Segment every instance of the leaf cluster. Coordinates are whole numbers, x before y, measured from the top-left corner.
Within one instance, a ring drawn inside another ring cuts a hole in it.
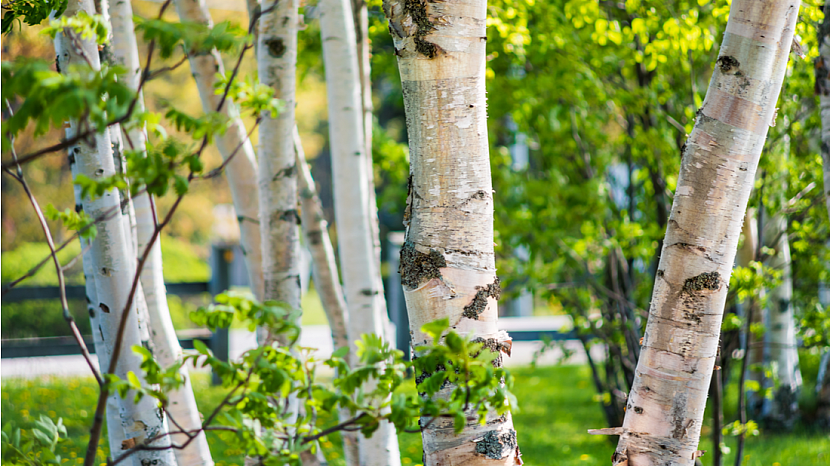
[[[62,419],[58,418],[57,423],[47,416],[40,415],[30,431],[17,428],[10,422],[2,427],[2,464],[37,466],[44,465],[61,465],[65,460],[55,453],[55,449],[60,441],[68,435]]]
[[[419,431],[418,418],[423,425],[439,418],[453,418],[457,431],[469,423],[484,423],[488,412],[502,414],[515,404],[515,398],[509,390],[513,378],[498,364],[499,354],[450,330],[446,319],[426,325],[424,329],[433,339],[432,343],[416,348],[418,357],[409,362],[403,360],[403,353],[376,335],[364,334],[356,343],[356,350],[349,363],[349,348],[338,349],[326,360],[317,360],[312,349],[298,347],[299,328],[296,324],[296,315],[286,304],[272,301],[260,303],[246,295],[229,292],[217,296],[215,304],[200,309],[191,315],[194,322],[215,330],[229,327],[236,319],[251,328],[268,328],[268,341],[283,341],[284,345],[262,345],[245,353],[236,361],[222,362],[201,342],[194,342],[195,350],[187,352],[182,360],[169,368],[161,368],[148,350],[139,346],[133,349],[142,356],[144,375],[128,374],[126,381],[110,375],[107,384],[122,396],[153,396],[164,406],[168,402],[165,393],[183,384],[179,370],[182,364],[192,363],[197,367],[209,367],[221,379],[227,395],[211,416],[206,415],[205,428],[214,427],[232,431],[241,450],[265,464],[300,464],[300,452],[316,448],[316,440],[338,431],[359,431],[370,437],[384,420],[392,422],[400,431]],[[418,374],[418,394],[405,392],[400,389],[410,371]],[[323,425],[319,412],[341,412],[341,422],[333,425]],[[328,384],[315,374],[320,364],[334,369],[336,376]]]

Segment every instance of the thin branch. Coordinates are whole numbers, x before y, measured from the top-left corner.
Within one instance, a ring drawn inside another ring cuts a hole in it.
[[[240,150],[250,139],[252,134],[257,127],[261,121],[261,117],[258,117],[255,122],[255,123],[249,131],[246,138],[241,141],[230,155],[223,162],[220,166],[204,175],[197,177],[203,179],[209,179],[217,176],[222,173],[222,172],[233,159]]]
[[[51,232],[38,202],[29,187],[22,172],[22,168],[18,163],[16,178],[22,186],[34,210],[45,236],[50,252],[51,257],[55,266],[60,294],[60,300],[64,318],[69,326],[73,337],[81,349],[81,352],[100,387],[103,382],[99,373],[91,359],[90,354],[81,334],[74,319],[69,310],[63,269],[58,258]],[[17,158],[14,146],[14,137],[10,135],[11,149],[13,160]],[[13,111],[7,99],[6,102],[9,112]]]

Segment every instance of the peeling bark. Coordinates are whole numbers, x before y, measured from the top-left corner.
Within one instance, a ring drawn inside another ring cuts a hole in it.
[[[257,299],[262,300],[264,295],[262,250],[259,220],[260,211],[257,181],[258,172],[256,156],[252,144],[247,138],[246,130],[235,105],[228,98],[220,111],[231,119],[231,124],[224,134],[215,136],[215,143],[222,157],[226,160],[240,147],[238,151],[226,168],[225,172],[231,192],[232,199],[240,228],[240,243],[244,252],[244,257],[252,292]],[[216,111],[222,95],[215,94],[216,73],[225,74],[224,65],[219,52],[214,49],[208,54],[188,56],[192,74],[196,82],[204,112]],[[205,0],[173,0],[177,13],[182,21],[188,21],[212,26],[212,21]],[[264,133],[261,128],[260,137]]]
[[[87,281],[90,316],[92,320],[99,365],[104,368],[109,365],[121,318],[128,301],[136,261],[128,222],[117,216],[97,224],[98,234],[84,257],[84,268]],[[108,430],[114,431],[109,436],[113,452],[117,454],[119,445],[144,443],[147,439],[167,432],[166,418],[153,399],[145,397],[136,404],[131,393],[124,399],[111,397],[108,401]],[[113,147],[109,130],[95,136],[94,145],[82,142],[69,148],[73,176],[83,174],[95,180],[114,175],[116,171],[113,154]],[[141,358],[128,349],[142,343],[139,327],[139,309],[135,302],[130,309],[124,330],[122,348],[114,373],[124,380],[131,370],[141,378]],[[56,36],[54,43],[59,69],[68,70],[71,64],[90,62],[95,69],[100,66],[98,49],[94,41],[78,38],[79,46],[75,46],[72,40],[61,33]],[[117,190],[108,191],[98,199],[80,198],[80,192],[76,189],[76,200],[89,215],[96,218],[113,208],[118,209],[121,203],[121,196]],[[153,464],[160,466],[176,464],[172,450],[145,451],[134,454],[131,461],[136,465]],[[81,11],[96,14],[92,0],[81,0],[68,3],[64,16],[71,16]],[[79,131],[78,121],[71,121],[66,131],[68,139]],[[171,443],[167,436],[151,444],[155,447],[166,447]],[[116,422],[115,406],[121,422]],[[94,282],[95,292],[90,287],[90,281]]]
[[[497,329],[497,293],[489,292],[497,282],[493,238],[493,203],[487,134],[485,85],[486,1],[436,2],[385,0],[383,6],[394,42],[402,82],[409,140],[411,165],[410,191],[407,202],[406,243],[402,249],[400,270],[409,314],[413,346],[422,344],[430,338],[420,330],[423,324],[447,317],[453,330],[475,339],[494,340],[501,346],[510,339]],[[422,418],[424,465],[458,464],[507,465],[521,464],[511,416],[490,414],[485,425],[479,424],[471,412],[461,434],[454,434],[452,420],[437,419],[427,426]]]
[[[796,0],[735,0],[732,4],[718,63],[694,128],[687,142],[659,266],[641,354],[623,425],[626,430],[621,436],[612,463],[616,465],[694,465],[707,395],[716,355],[724,304],[743,219],[768,128],[774,122],[775,108],[785,73],[800,2]],[[690,278],[715,273],[719,276],[717,283],[689,290],[684,286]]]

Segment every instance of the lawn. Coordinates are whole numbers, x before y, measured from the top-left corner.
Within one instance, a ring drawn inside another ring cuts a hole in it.
[[[586,434],[588,428],[606,427],[594,396],[594,390],[590,382],[588,368],[579,366],[556,366],[533,369],[525,368],[514,370],[516,378],[515,392],[522,408],[514,417],[525,464],[568,466],[609,465],[614,446],[610,439]],[[58,447],[62,456],[80,464],[91,421],[96,389],[92,378],[58,379],[35,380],[6,379],[2,384],[2,424],[12,422],[24,428],[41,414],[64,418],[70,437]],[[789,434],[777,435],[762,432],[761,436],[748,439],[745,464],[752,466],[822,466],[830,463],[830,437],[802,429]],[[232,436],[225,439],[213,434],[208,438],[218,466],[243,465],[241,451],[234,449]],[[194,385],[200,406],[206,411],[217,404],[225,392],[210,385],[207,375],[195,374]],[[421,464],[420,437],[416,434],[401,434],[400,441],[403,465]],[[342,465],[342,458],[336,447],[338,440],[334,436],[322,444],[332,465]],[[712,451],[711,443],[705,438],[700,449]],[[98,452],[103,463],[106,446],[103,442]],[[734,464],[733,455],[727,455],[725,465]],[[735,440],[728,437],[727,444],[734,450]],[[703,465],[710,465],[711,457],[703,456]]]

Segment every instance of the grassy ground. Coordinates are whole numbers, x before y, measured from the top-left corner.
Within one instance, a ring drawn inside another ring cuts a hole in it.
[[[587,368],[575,366],[560,366],[534,369],[526,368],[515,370],[516,380],[515,391],[520,402],[521,411],[515,414],[515,423],[525,464],[532,465],[583,466],[608,464],[614,445],[608,438],[587,435],[586,429],[605,427],[602,415],[596,403]],[[64,418],[70,436],[59,448],[62,455],[71,459],[66,464],[79,463],[87,441],[96,391],[92,378],[79,379],[4,380],[2,386],[2,424],[13,423],[24,428],[41,414]],[[748,439],[745,464],[751,466],[822,466],[830,463],[830,437],[801,429],[786,435],[764,434]],[[243,465],[241,452],[235,449],[233,439],[212,435],[209,439],[216,463],[221,466]],[[206,411],[217,404],[223,395],[223,390],[210,386],[207,375],[197,374],[193,380],[200,407]],[[403,465],[421,464],[420,437],[416,434],[401,434],[400,441]],[[342,464],[342,457],[336,446],[340,443],[336,437],[331,437],[323,445],[333,465]],[[700,449],[712,451],[711,443],[704,437]],[[103,442],[99,454],[102,463],[107,446]],[[728,437],[727,443],[734,453],[735,440]],[[734,464],[733,454],[727,455],[726,464]],[[710,465],[711,457],[704,456],[703,465]],[[704,427],[704,435],[712,429]]]

